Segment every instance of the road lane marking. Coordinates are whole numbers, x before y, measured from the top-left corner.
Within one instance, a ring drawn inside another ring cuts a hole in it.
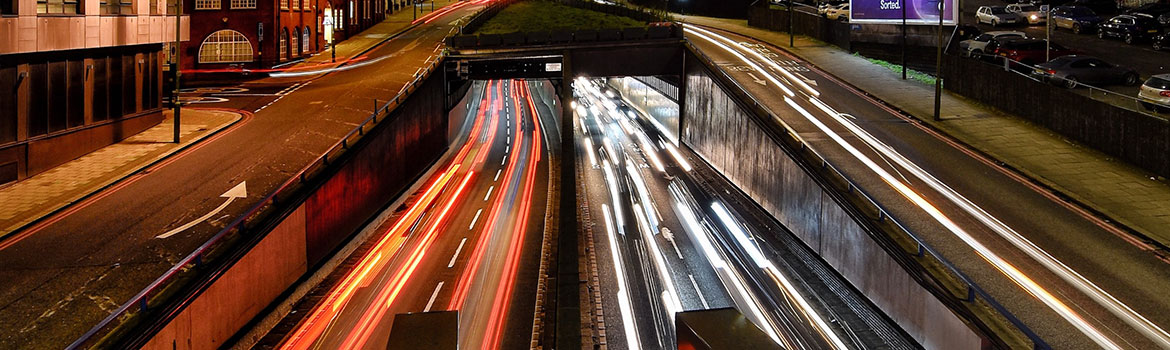
[[[236,199],[247,197],[246,186],[246,181],[242,181],[224,193],[219,197],[228,198],[223,204],[199,218],[191,221],[181,226],[159,235],[155,237],[159,239],[167,238],[186,230],[200,223],[209,219],[216,214],[224,209]]]
[[[692,285],[695,289],[698,296],[705,310],[706,309],[710,309],[709,305],[698,286],[695,279],[694,279],[693,275],[689,274],[688,275]]]
[[[424,312],[429,312],[436,298],[438,293],[441,289],[444,283],[443,281],[439,282],[437,286],[423,311]]]
[[[487,193],[484,198],[484,201],[488,201],[486,200],[490,197],[490,193],[491,195],[493,188],[494,190],[494,185],[493,185],[489,187],[489,191]]]
[[[506,164],[506,159],[507,161],[508,156],[505,154],[502,160],[500,165],[502,166]]]
[[[506,154],[510,152],[510,146],[509,144],[506,148],[505,152]]]
[[[501,173],[502,169],[498,169],[496,174],[493,180],[493,182],[498,180],[499,177]]]
[[[478,210],[477,211],[474,217],[469,226],[469,230],[471,230],[475,225],[482,211],[482,208]]]
[[[448,265],[448,268],[452,268],[467,239],[466,237],[461,240],[461,241],[456,251],[452,257]]]

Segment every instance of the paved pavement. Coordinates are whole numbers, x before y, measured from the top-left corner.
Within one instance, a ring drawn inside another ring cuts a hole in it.
[[[173,113],[169,109],[163,112],[165,119],[158,125],[115,144],[103,148],[25,180],[0,188],[0,237],[4,237],[25,227],[44,217],[102,190],[172,155],[196,144],[243,119],[244,114],[230,110],[187,108],[183,111],[180,130],[180,143],[173,143]]]
[[[1170,186],[1165,179],[1156,177],[1147,172],[1061,137],[1051,131],[951,94],[945,94],[942,99],[943,122],[933,121],[933,86],[910,80],[900,80],[900,74],[853,55],[834,46],[805,37],[796,37],[796,48],[787,48],[787,34],[748,27],[746,21],[683,16],[686,21],[730,30],[755,37],[781,47],[873,96],[984,153],[1057,192],[1165,246],[1170,246]]]
[[[385,101],[395,95],[439,51],[433,47],[454,29],[449,23],[483,7],[471,5],[441,16],[441,20],[417,26],[369,50],[369,64],[349,66],[345,69],[299,77],[244,84],[245,92],[211,94],[226,101],[217,103],[206,101],[200,106],[230,108],[256,112],[250,120],[217,135],[216,139],[159,164],[124,186],[102,191],[95,199],[56,214],[47,223],[0,242],[0,312],[0,349],[61,348],[91,327],[252,205],[326,150],[372,112],[375,99]],[[246,180],[248,197],[234,201],[215,216],[171,237],[159,238],[155,236],[203,216],[222,204],[220,194]]]
[[[292,66],[290,72],[314,67],[327,66],[332,63],[343,63],[355,58],[360,57],[376,46],[413,27],[413,22],[417,19],[441,10],[445,6],[461,1],[459,0],[438,0],[433,2],[433,12],[429,2],[424,6],[419,6],[421,11],[416,14],[408,9],[400,11],[389,16],[381,22],[337,44],[334,50],[324,50]]]

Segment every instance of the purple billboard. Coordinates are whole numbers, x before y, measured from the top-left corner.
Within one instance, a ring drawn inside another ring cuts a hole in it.
[[[923,25],[930,24],[938,25],[939,16],[939,0],[850,0],[850,23],[902,23],[903,17],[902,6],[905,6],[906,23]],[[954,25],[957,14],[956,0],[944,0],[944,25]]]

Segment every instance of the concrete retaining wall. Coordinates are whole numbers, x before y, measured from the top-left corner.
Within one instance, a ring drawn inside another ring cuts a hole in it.
[[[981,349],[983,338],[918,281],[886,251],[850,213],[849,203],[837,200],[808,172],[766,131],[765,119],[748,113],[712,78],[710,70],[695,59],[688,58],[685,92],[686,103],[683,112],[683,143],[691,148],[798,237],[927,349]]]

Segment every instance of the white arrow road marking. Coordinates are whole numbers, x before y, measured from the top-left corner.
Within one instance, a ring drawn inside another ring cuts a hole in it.
[[[748,75],[751,76],[754,81],[762,85],[766,85],[766,81],[756,76],[752,73],[749,72]]]
[[[209,219],[216,214],[224,209],[237,198],[243,198],[247,197],[246,186],[246,181],[243,181],[232,188],[219,197],[228,198],[225,202],[215,209],[201,217],[194,220],[172,230],[155,237],[160,239],[169,237],[186,230],[200,223]]]

